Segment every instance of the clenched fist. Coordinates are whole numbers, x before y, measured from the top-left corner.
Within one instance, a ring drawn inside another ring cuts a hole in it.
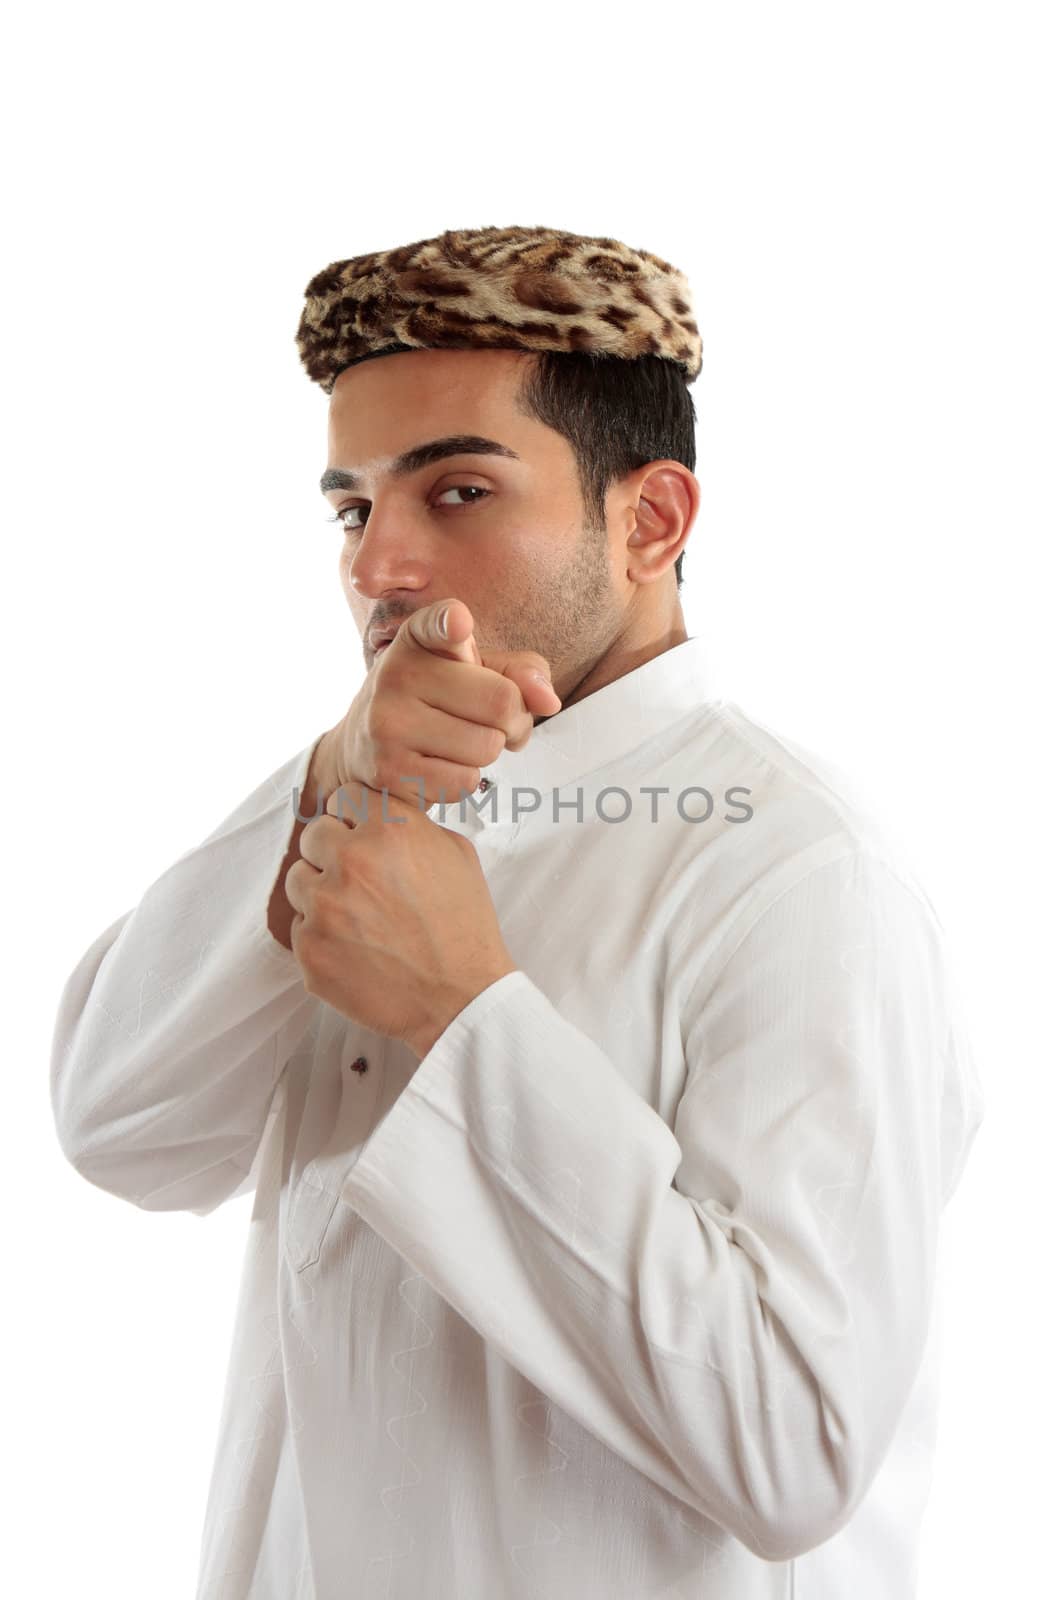
[[[389,1038],[403,1040],[420,1059],[457,1014],[486,987],[517,968],[506,947],[475,846],[468,839],[436,823],[415,806],[350,781],[338,819],[337,793],[329,798],[326,812],[305,824],[300,841],[301,858],[288,871],[284,890],[297,913],[291,924],[291,948],[302,968],[306,989],[358,1023]]]

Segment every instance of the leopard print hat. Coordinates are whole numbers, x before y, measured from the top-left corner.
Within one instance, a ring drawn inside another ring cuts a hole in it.
[[[332,263],[310,279],[296,336],[300,359],[308,376],[330,395],[339,372],[370,355],[419,348],[501,348],[595,352],[627,358],[653,354],[679,362],[688,383],[700,373],[702,345],[686,277],[659,256],[608,237],[590,237],[545,227],[515,227],[448,230],[437,237]]]

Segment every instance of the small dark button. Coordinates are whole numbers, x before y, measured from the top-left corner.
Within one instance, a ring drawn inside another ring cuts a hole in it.
[[[359,1073],[366,1072],[368,1064],[363,1056],[359,1056],[351,1064],[350,1070]]]

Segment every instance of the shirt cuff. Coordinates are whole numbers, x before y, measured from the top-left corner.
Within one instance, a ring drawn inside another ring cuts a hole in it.
[[[495,1235],[487,1192],[501,1186],[508,1207],[517,1203],[539,1230],[561,1236],[590,1273],[629,1288],[621,1267],[636,1261],[641,1229],[660,1167],[672,1178],[682,1152],[672,1129],[626,1080],[599,1046],[564,1017],[525,972],[516,969],[490,984],[450,1021],[369,1138],[342,1186],[342,1197],[406,1259],[441,1288],[446,1287],[436,1259],[448,1240],[466,1241],[473,1275]],[[599,1174],[602,1183],[576,1203],[571,1186],[576,1173]]]

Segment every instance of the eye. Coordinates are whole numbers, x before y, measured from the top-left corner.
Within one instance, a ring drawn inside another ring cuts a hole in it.
[[[453,492],[464,493],[473,493],[481,497],[485,497],[492,492],[480,486],[465,484],[466,485],[450,486],[442,492],[445,495]],[[468,501],[461,504],[475,504],[475,501]]]
[[[325,520],[331,523],[340,523],[346,531],[360,532],[363,525],[348,523],[345,519],[349,512],[363,509],[363,505],[349,504],[342,507],[330,517]],[[456,493],[463,494],[467,493],[482,497],[489,496],[493,492],[480,486],[466,484],[450,486],[443,491],[436,499],[441,499],[445,494]],[[477,501],[462,501],[462,505],[475,505]]]

